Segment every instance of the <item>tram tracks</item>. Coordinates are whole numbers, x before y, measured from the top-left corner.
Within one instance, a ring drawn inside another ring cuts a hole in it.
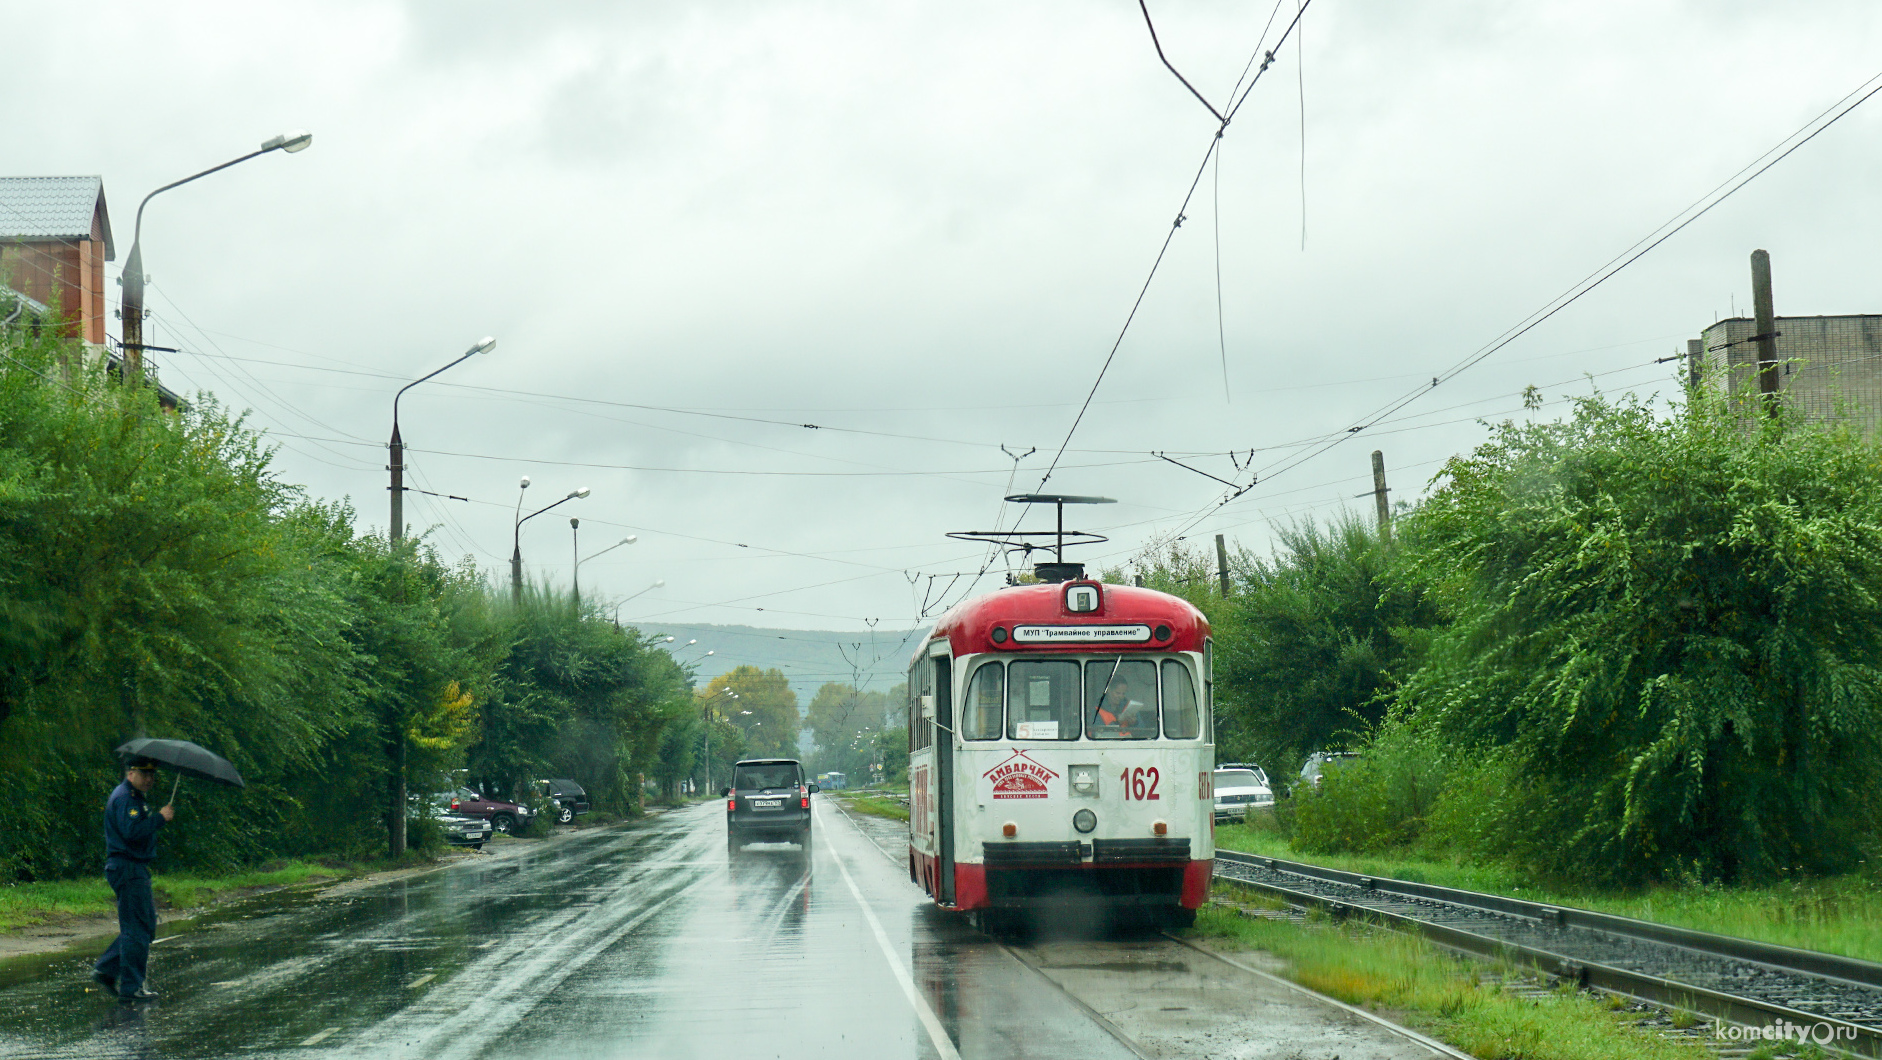
[[[1337,918],[1360,917],[1419,934],[1452,949],[1526,965],[1563,980],[1711,1016],[1748,1027],[1792,1026],[1808,1032],[1821,1047],[1852,1055],[1882,1058],[1882,964],[1518,899],[1341,871],[1301,863],[1217,850],[1216,876],[1305,907],[1322,909]]]

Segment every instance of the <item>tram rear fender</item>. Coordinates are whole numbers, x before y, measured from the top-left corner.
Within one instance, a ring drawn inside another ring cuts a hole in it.
[[[1185,868],[1180,904],[1184,909],[1199,909],[1207,901],[1213,872],[1213,860],[1190,861]]]

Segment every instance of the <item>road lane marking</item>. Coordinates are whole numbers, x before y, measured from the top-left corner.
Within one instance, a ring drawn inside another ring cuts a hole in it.
[[[327,1028],[311,1036],[300,1043],[301,1047],[310,1047],[319,1044],[331,1036],[338,1032],[340,1028],[336,1026]]]
[[[407,989],[415,989],[436,978],[436,973],[429,973],[419,978],[408,984]]]
[[[913,1009],[922,1023],[942,1060],[961,1060],[960,1054],[936,1015],[916,989],[910,973],[898,959],[883,927],[851,876],[840,854],[832,848],[829,853],[859,905],[885,958]]]

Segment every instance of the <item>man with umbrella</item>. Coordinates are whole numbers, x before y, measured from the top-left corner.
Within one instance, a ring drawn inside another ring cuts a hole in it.
[[[153,810],[145,798],[157,781],[157,762],[150,757],[140,756],[128,759],[124,780],[110,795],[105,810],[106,878],[116,897],[120,934],[96,963],[91,977],[127,1000],[147,1000],[157,995],[146,983],[147,960],[157,924],[149,865],[155,857],[157,832],[176,815],[173,803]]]
[[[110,794],[105,811],[106,877],[118,900],[120,934],[95,965],[92,978],[127,1000],[147,1000],[158,996],[145,980],[148,953],[157,925],[149,864],[155,859],[157,831],[175,817],[173,786],[171,802],[153,811],[143,797],[154,788],[159,763],[177,772],[177,786],[185,775],[240,789],[246,785],[231,762],[186,740],[138,738],[121,745],[116,752],[126,764],[126,779]]]

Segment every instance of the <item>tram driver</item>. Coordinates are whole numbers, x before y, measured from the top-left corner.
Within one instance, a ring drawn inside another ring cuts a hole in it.
[[[1133,729],[1143,729],[1147,736],[1154,737],[1156,724],[1155,712],[1143,701],[1133,697],[1132,688],[1127,674],[1120,669],[1111,679],[1094,710],[1094,725],[1115,730],[1117,738],[1134,738]]]

